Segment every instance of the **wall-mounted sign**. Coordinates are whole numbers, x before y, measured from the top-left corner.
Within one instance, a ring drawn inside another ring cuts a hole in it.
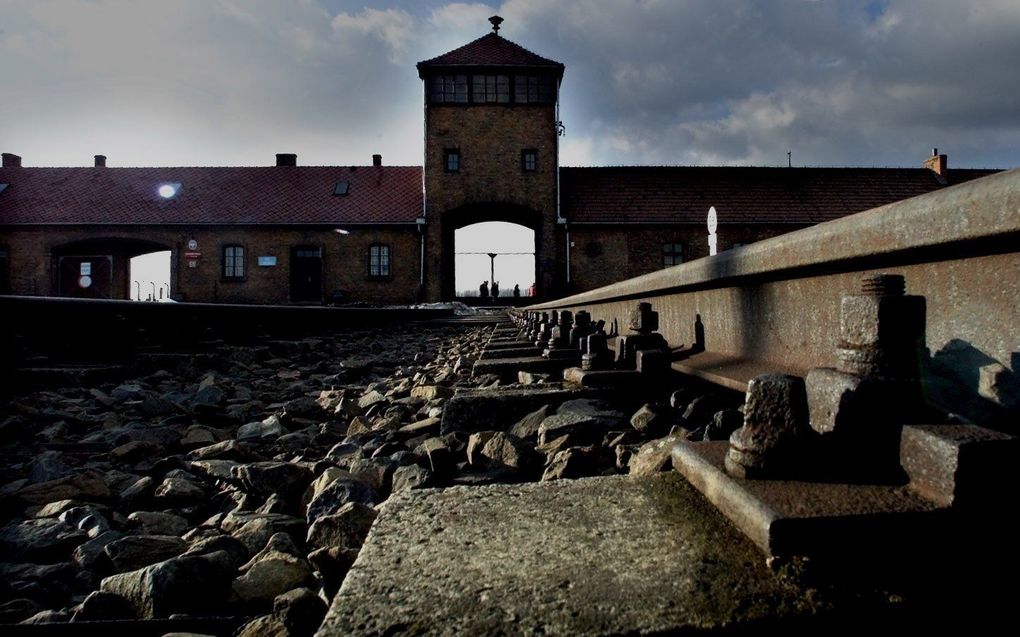
[[[258,256],[257,259],[258,266],[265,267],[272,267],[277,265],[277,256]]]
[[[198,242],[194,239],[190,239],[187,244],[187,246],[188,250],[193,251],[197,250],[198,248]]]
[[[78,283],[79,287],[83,288],[87,288],[91,286],[92,280],[89,275],[83,275],[79,277]]]
[[[185,259],[190,260],[196,260],[200,258],[202,253],[198,252],[186,252],[184,256],[185,256]]]
[[[197,268],[197,263],[199,263],[195,260],[190,260],[187,262],[188,268],[192,269]]]
[[[707,226],[709,232],[708,239],[709,252],[710,256],[717,254],[717,236],[716,231],[718,226],[716,209],[712,206],[708,211]]]
[[[85,276],[91,276],[91,262],[82,262],[80,265],[80,275],[84,277]],[[87,287],[86,285],[82,287]]]

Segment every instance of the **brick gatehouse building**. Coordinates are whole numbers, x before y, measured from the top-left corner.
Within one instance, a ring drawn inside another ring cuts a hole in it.
[[[717,212],[720,251],[990,174],[995,170],[947,170],[946,156],[935,154],[919,168],[618,167],[559,167],[558,101],[565,65],[537,55],[499,35],[496,17],[492,32],[459,48],[416,65],[425,88],[424,166],[385,166],[376,154],[371,165],[354,167],[299,166],[294,154],[278,154],[274,166],[258,167],[109,168],[100,154],[92,167],[24,168],[20,156],[4,152],[0,178],[0,293],[123,299],[132,297],[128,263],[133,256],[159,251],[171,251],[170,293],[176,300],[201,302],[320,303],[333,301],[406,302],[454,299],[454,232],[483,221],[507,221],[534,231],[535,295],[546,298],[582,291],[708,255],[705,224],[710,207]]]

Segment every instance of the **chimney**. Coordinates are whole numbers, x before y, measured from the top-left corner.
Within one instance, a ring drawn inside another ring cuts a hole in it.
[[[297,155],[292,153],[276,153],[276,166],[290,166],[292,167],[297,165]]]
[[[94,167],[106,167],[106,156],[97,154],[98,155],[94,155]]]
[[[2,167],[22,167],[22,158],[19,156],[12,153],[2,153]]]
[[[932,148],[932,156],[925,160],[924,166],[934,172],[940,183],[945,183],[948,169],[947,162],[947,154],[938,154],[938,148]]]
[[[372,157],[373,162],[373,166],[382,166],[382,155],[380,154],[373,154]]]

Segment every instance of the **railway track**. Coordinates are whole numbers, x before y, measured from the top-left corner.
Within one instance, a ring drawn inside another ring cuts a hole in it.
[[[992,583],[1019,563],[1002,518],[1015,499],[1020,357],[1020,171],[1011,171],[581,294],[495,316],[454,317],[451,313],[270,309],[255,322],[250,308],[199,307],[194,315],[98,304],[53,305],[40,299],[1,299],[5,314],[21,318],[8,334],[8,364],[40,368],[59,351],[64,364],[99,358],[112,366],[140,357],[212,354],[221,343],[324,335],[358,322],[492,326],[492,336],[473,364],[474,386],[459,389],[444,403],[439,432],[446,437],[492,435],[544,406],[599,399],[631,408],[717,390],[735,427],[725,440],[674,428],[659,441],[677,472],[640,477],[603,475],[595,478],[406,491],[387,502],[338,593],[320,635],[425,630],[543,631],[558,634],[778,628],[808,631],[886,622],[901,626],[966,625],[1008,610],[1007,592]],[[915,596],[903,604],[887,593],[903,581]],[[156,622],[121,625],[158,633]],[[461,476],[456,484],[481,484],[476,476]],[[745,398],[739,413],[732,409],[734,396]],[[67,449],[86,456],[101,449]]]

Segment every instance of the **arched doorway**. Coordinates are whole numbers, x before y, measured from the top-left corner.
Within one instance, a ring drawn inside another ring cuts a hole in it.
[[[535,256],[536,250],[535,231],[523,225],[506,222],[480,222],[457,229],[454,234],[455,270],[455,288],[457,298],[473,299],[485,296],[494,298],[513,298],[515,290],[520,297],[533,295],[536,278]]]
[[[136,301],[169,301],[171,290],[170,284],[171,276],[172,250],[161,250],[131,257],[129,261],[129,298]]]
[[[540,212],[524,206],[505,203],[482,203],[467,205],[443,212],[438,218],[429,222],[432,241],[438,239],[439,269],[429,275],[438,286],[441,300],[454,300],[461,289],[478,298],[480,283],[493,275],[492,269],[501,270],[501,260],[509,266],[511,256],[533,263],[534,273],[532,281],[527,282],[528,286],[534,282],[537,296],[550,293],[555,262],[555,249],[552,243],[553,223]],[[465,250],[460,244],[465,240],[460,233],[461,229],[471,235],[469,227],[474,226],[484,229],[487,222],[501,222],[508,225],[503,227],[515,227],[526,238],[518,245],[524,249],[485,248]],[[482,252],[474,257],[482,265],[470,275],[464,274],[469,280],[458,280],[457,271],[458,252]],[[501,281],[500,296],[512,296],[513,284],[507,286],[505,281]],[[531,238],[531,248],[525,248],[527,236]],[[522,296],[528,291],[522,283]],[[511,252],[524,252],[520,255],[509,255]],[[494,262],[489,253],[497,254]]]
[[[53,263],[53,293],[57,296],[100,299],[127,299],[134,298],[132,287],[132,259],[140,255],[161,252],[172,253],[172,247],[153,241],[131,238],[102,237],[86,239],[67,243],[53,248],[51,252]],[[170,266],[166,282],[168,287],[164,293],[167,298],[171,294],[173,258],[169,258]]]

